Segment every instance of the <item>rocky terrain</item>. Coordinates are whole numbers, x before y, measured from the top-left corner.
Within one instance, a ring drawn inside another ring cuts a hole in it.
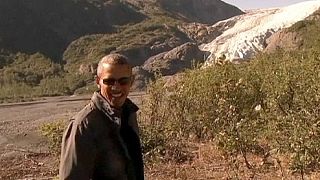
[[[220,0],[204,0],[200,2],[195,0],[184,1],[180,0],[169,1],[165,0],[127,0],[123,1],[113,0],[44,0],[40,2],[36,0],[26,1],[13,0],[0,2],[0,83],[6,88],[12,88],[15,84],[26,85],[33,90],[38,85],[42,89],[46,89],[45,84],[54,78],[59,78],[58,82],[69,82],[68,77],[82,75],[75,84],[65,83],[58,92],[50,93],[37,92],[35,96],[49,95],[53,94],[60,95],[77,93],[77,89],[86,89],[91,83],[95,70],[96,64],[103,55],[113,52],[118,52],[127,55],[134,66],[143,66],[150,57],[169,51],[188,42],[197,43],[194,39],[190,39],[187,34],[178,27],[184,23],[193,22],[211,24],[236,15],[243,14],[241,10]],[[36,66],[46,66],[47,60],[51,61],[54,72],[49,77],[47,73],[41,73],[42,69],[37,69]],[[186,49],[178,52],[185,53],[186,60],[193,60],[194,55]],[[42,60],[34,64],[34,54]],[[35,66],[34,71],[21,68]],[[3,94],[1,100],[9,99],[8,95]],[[134,87],[143,87],[141,91],[145,86],[139,84]],[[137,76],[143,77],[143,73]]]
[[[264,52],[271,53],[278,49],[293,50],[308,48],[316,45],[314,44],[308,44],[310,39],[308,37],[314,33],[315,29],[313,30],[312,26],[313,26],[317,25],[320,19],[320,10],[317,10],[311,15],[306,18],[306,21],[302,21],[289,28],[285,28],[280,30],[276,32],[267,39],[266,38],[266,43],[267,45],[264,50]],[[307,30],[307,29],[311,29],[312,30]]]
[[[69,0],[65,1],[57,0],[45,0],[39,3],[35,0],[24,2],[16,0],[0,2],[0,37],[0,83],[4,89],[0,95],[0,99],[3,103],[9,99],[14,99],[7,90],[17,85],[27,86],[33,93],[16,92],[19,97],[58,95],[86,93],[88,89],[92,89],[92,79],[96,70],[97,63],[101,57],[108,53],[119,52],[129,57],[131,64],[135,66],[136,81],[134,86],[135,90],[140,91],[145,89],[145,82],[151,80],[156,72],[165,76],[175,74],[191,67],[192,63],[201,63],[208,59],[207,64],[217,59],[237,60],[250,58],[260,51],[272,52],[277,49],[282,48],[294,49],[302,46],[303,33],[299,33],[295,30],[282,30],[307,17],[320,7],[317,1],[311,1],[279,9],[269,9],[244,12],[233,6],[218,0],[187,1],[179,0],[170,1],[164,0],[127,0],[123,1],[111,0]],[[53,92],[48,91],[49,87],[57,87],[61,88]],[[292,18],[278,18],[282,16],[290,17]],[[51,69],[46,71],[44,66]],[[56,86],[62,82],[67,82]]]
[[[11,1],[1,1],[0,8],[1,27],[0,34],[1,39],[0,44],[0,48],[29,53],[41,52],[51,58],[55,59],[59,59],[68,44],[82,36],[92,34],[103,34],[117,31],[117,26],[129,24],[135,24],[151,17],[157,10],[160,13],[167,13],[168,15],[184,17],[185,21],[193,22],[208,23],[212,24],[220,20],[243,13],[238,9],[221,1],[204,1],[200,3],[192,0],[186,1],[177,0],[172,2],[163,0],[154,1],[150,0],[143,3],[138,0],[119,1],[111,0],[95,0],[97,1],[82,0],[78,1],[72,0],[63,1],[59,0],[50,0],[39,1],[33,0],[26,2],[15,0]],[[183,1],[183,7],[179,6]],[[138,6],[144,3],[144,7]],[[216,9],[220,11],[210,11]],[[144,13],[143,8],[147,9]],[[215,12],[213,14],[208,12]]]

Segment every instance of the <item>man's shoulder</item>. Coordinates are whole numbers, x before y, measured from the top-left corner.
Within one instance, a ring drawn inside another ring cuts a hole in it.
[[[100,119],[98,118],[100,114],[98,109],[96,108],[92,102],[91,100],[90,103],[89,103],[77,113],[71,118],[71,121],[74,121],[75,124],[81,124],[85,123],[86,124],[91,123],[96,119]]]
[[[66,131],[71,130],[69,129],[77,130],[75,131],[80,134],[77,134],[83,136],[89,135],[93,137],[98,137],[102,134],[107,132],[108,131],[108,127],[105,122],[105,117],[101,111],[90,101],[90,103],[89,103],[84,107],[70,119],[68,127]]]

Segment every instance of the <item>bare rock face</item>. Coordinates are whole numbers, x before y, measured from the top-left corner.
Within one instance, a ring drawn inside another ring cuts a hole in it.
[[[217,35],[212,38],[209,38],[209,34],[210,34],[209,30],[209,26],[204,24],[198,23],[184,23],[184,24],[178,27],[182,32],[186,33],[189,38],[193,40],[199,44],[206,43],[208,43],[216,38],[221,33],[217,33]]]
[[[164,52],[168,51],[176,47],[185,43],[186,43],[186,40],[184,40],[178,37],[172,37],[168,39],[167,38],[164,42],[160,42],[158,41],[154,43],[150,46],[150,48],[152,55],[155,55]]]
[[[137,66],[142,65],[147,58],[151,56],[150,54],[151,52],[149,47],[145,45],[146,46],[142,46],[131,48],[126,50],[116,51],[111,52],[114,53],[119,53],[124,55],[128,57],[129,59],[129,63],[133,66]]]
[[[209,26],[205,24],[197,23],[185,23],[178,27],[179,29],[180,30],[186,34],[187,34],[188,38],[192,39],[194,41],[198,44],[208,43],[212,41],[220,35],[226,30],[235,25],[236,21],[222,21],[217,23],[212,26]]]
[[[319,21],[320,19],[320,9],[316,11],[315,11],[312,15],[306,18],[306,20],[314,20]]]
[[[118,51],[114,51],[112,52],[120,53],[126,55],[129,59],[129,63],[134,66],[139,66],[143,65],[146,60],[152,56],[163,52],[168,51],[186,42],[186,40],[178,37],[173,36],[173,37],[163,40],[165,41],[159,42],[161,41],[152,42],[152,43],[136,47],[125,50]]]
[[[284,29],[275,33],[270,37],[266,40],[266,45],[267,43],[266,49],[265,47],[264,52],[270,53],[273,52],[278,49],[293,50],[297,49],[302,46],[302,41],[301,36],[299,36],[297,32],[292,32],[287,30],[289,29]]]
[[[186,43],[182,45],[175,48],[170,51],[161,53],[157,55],[150,58],[144,63],[143,68],[144,69],[150,72],[158,72],[162,74],[163,76],[172,75],[181,71],[187,68],[191,68],[193,64],[195,64],[200,63],[204,61],[204,52],[200,51],[198,47],[195,43]]]

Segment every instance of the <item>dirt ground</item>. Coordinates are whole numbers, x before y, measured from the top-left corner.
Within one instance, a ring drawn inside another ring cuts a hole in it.
[[[45,138],[40,135],[39,128],[45,123],[63,120],[67,120],[83,107],[90,100],[90,95],[85,96],[55,97],[46,98],[38,101],[20,103],[4,104],[0,104],[0,180],[34,180],[57,179],[59,159],[56,155],[51,154],[48,148]],[[302,179],[301,175],[291,173],[286,166],[288,166],[286,158],[281,159],[282,167],[273,159],[265,161],[258,157],[253,156],[249,157],[254,166],[254,170],[248,170],[241,160],[236,166],[225,159],[224,155],[212,144],[195,144],[194,161],[181,164],[159,163],[146,165],[146,178],[149,180],[172,180],[179,179],[184,180],[188,179],[193,180],[213,180],[226,179],[224,180],[238,179],[245,180],[250,179],[265,180]],[[130,98],[139,105],[144,94],[138,93],[131,93]],[[320,172],[313,172],[310,174],[305,174],[304,179],[318,180],[320,177]]]
[[[63,120],[67,120],[88,103],[91,95],[84,96],[54,97],[45,98],[37,101],[20,103],[0,104],[0,180],[21,179],[54,179],[57,177],[59,160],[56,156],[51,154],[48,148],[45,138],[40,133],[40,127],[45,123]],[[138,104],[140,104],[142,93],[131,93],[130,98]]]

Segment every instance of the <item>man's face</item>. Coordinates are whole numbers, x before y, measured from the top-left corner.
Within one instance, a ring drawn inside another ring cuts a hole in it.
[[[103,64],[103,69],[100,75],[99,74],[96,80],[96,83],[100,85],[101,94],[108,100],[111,105],[112,106],[116,108],[121,108],[125,101],[129,93],[129,91],[133,81],[132,75],[132,71],[129,65],[122,65],[106,64],[107,63]]]

